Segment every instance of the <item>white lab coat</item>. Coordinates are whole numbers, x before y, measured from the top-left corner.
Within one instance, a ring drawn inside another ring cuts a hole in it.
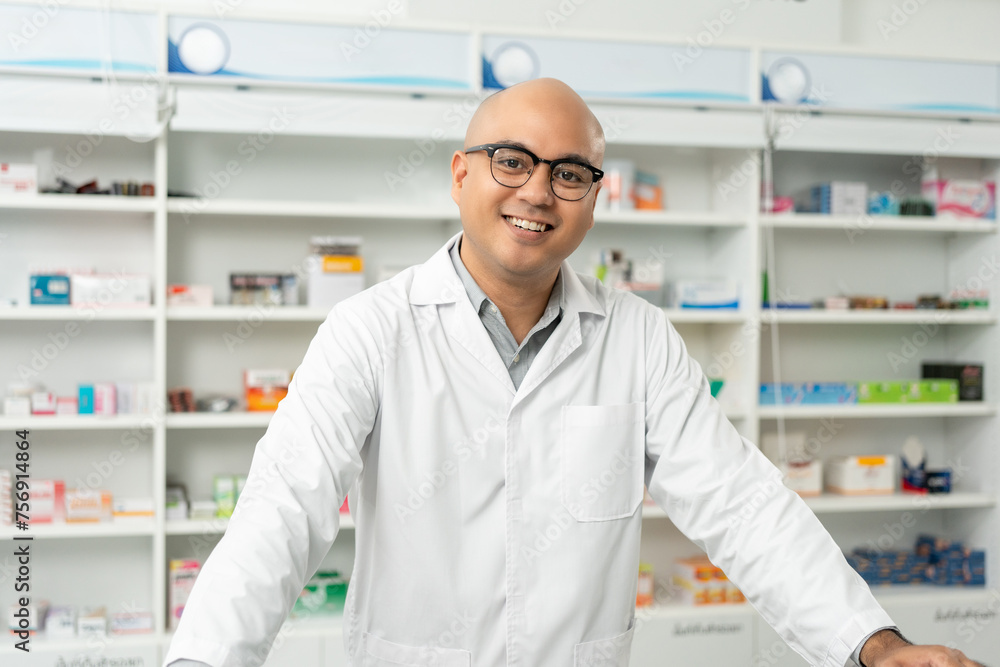
[[[805,504],[782,485],[772,464],[726,420],[702,372],[661,310],[562,265],[566,293],[562,319],[516,391],[446,252],[458,235],[428,261],[337,305],[321,325],[254,455],[249,478],[227,532],[205,564],[164,662],[186,657],[225,667],[259,665],[307,578],[315,571],[339,532],[339,508],[349,489],[356,528],[356,555],[343,622],[346,651],[354,667],[438,666],[443,667],[617,667],[627,665],[634,622],[643,486],[683,532],[706,550],[785,639],[814,665],[841,667],[868,632],[892,623]]]

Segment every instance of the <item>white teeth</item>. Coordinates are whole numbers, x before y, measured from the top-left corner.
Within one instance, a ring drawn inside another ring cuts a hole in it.
[[[540,232],[544,231],[550,228],[550,226],[544,223],[539,223],[522,219],[512,216],[505,216],[505,219],[515,226],[533,231]]]

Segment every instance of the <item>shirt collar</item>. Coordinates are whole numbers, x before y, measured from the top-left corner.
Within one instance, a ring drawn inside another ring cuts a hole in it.
[[[449,247],[449,255],[456,271],[467,293],[469,298],[477,312],[481,312],[484,302],[489,301],[488,297],[472,277],[460,256],[461,235],[456,242]],[[562,313],[566,304],[566,298],[562,276],[565,267],[561,266],[542,317],[547,317],[554,308],[558,313]]]

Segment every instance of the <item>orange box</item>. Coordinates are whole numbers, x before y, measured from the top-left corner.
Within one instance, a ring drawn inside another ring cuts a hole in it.
[[[268,370],[245,370],[244,375],[245,398],[248,411],[275,411],[278,404],[287,394],[290,377],[289,371],[278,369]]]

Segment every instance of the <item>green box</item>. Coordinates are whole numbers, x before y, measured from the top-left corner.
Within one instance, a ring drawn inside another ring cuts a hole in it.
[[[236,478],[232,475],[217,475],[214,477],[213,492],[213,499],[216,504],[216,517],[231,517],[235,508],[236,502]]]
[[[908,383],[907,402],[932,403],[949,403],[958,402],[958,381],[954,379],[933,379],[912,381]]]
[[[887,403],[899,403],[904,402],[904,398],[907,390],[907,383],[902,381],[864,381],[858,383],[858,404]]]

